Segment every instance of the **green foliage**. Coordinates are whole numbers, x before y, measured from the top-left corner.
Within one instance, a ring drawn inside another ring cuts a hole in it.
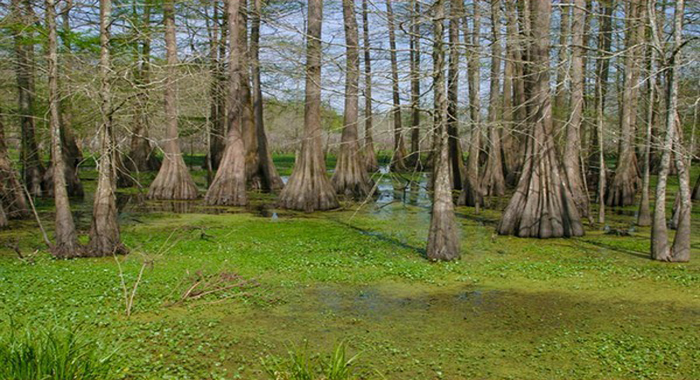
[[[0,378],[6,380],[33,380],[40,379],[63,380],[108,380],[116,377],[116,367],[114,357],[116,350],[109,351],[99,342],[80,330],[54,327],[49,329],[41,328],[35,329],[27,328],[22,332],[17,332],[13,329],[0,336]]]
[[[359,353],[347,359],[345,342],[337,343],[331,353],[327,355],[309,355],[308,341],[304,341],[303,345],[293,345],[288,349],[287,358],[281,358],[273,355],[269,355],[261,359],[262,366],[267,375],[273,380],[315,380],[319,379],[328,380],[349,380],[355,378],[353,365],[359,357]]]

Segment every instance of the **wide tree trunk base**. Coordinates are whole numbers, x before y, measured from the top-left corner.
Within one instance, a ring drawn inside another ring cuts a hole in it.
[[[293,173],[279,197],[278,205],[282,208],[308,212],[335,209],[340,206],[333,187],[323,171],[313,176],[310,171],[301,169],[299,173]]]
[[[198,198],[198,190],[187,169],[182,157],[178,156],[171,158],[166,158],[158,174],[149,189],[147,198],[151,200],[192,200]]]
[[[610,207],[621,206],[619,207],[629,206],[635,204],[635,198],[637,190],[640,186],[640,179],[636,169],[636,164],[616,169],[614,177],[606,192],[606,206]]]

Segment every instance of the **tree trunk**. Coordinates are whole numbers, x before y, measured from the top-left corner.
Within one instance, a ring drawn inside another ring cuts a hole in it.
[[[572,33],[571,72],[571,98],[570,103],[571,113],[566,128],[566,139],[564,153],[564,166],[567,182],[580,215],[587,218],[589,214],[589,202],[586,188],[583,183],[583,174],[581,170],[582,159],[581,144],[581,135],[584,113],[584,75],[583,56],[586,50],[583,45],[585,14],[585,0],[574,0]]]
[[[501,65],[501,41],[499,37],[500,29],[500,0],[491,0],[491,19],[492,41],[490,84],[488,118],[488,124],[489,152],[482,182],[486,195],[491,196],[503,196],[505,193],[505,178],[503,172],[503,166],[501,145],[500,118],[500,106],[499,108]]]
[[[164,143],[164,160],[158,173],[149,190],[148,198],[160,200],[185,200],[198,198],[197,188],[184,162],[179,144],[178,131],[177,95],[176,80],[178,62],[175,27],[175,19],[174,0],[165,0],[163,4],[163,10],[165,29],[166,61],[167,67],[164,83],[165,90],[164,99],[164,107],[166,122],[166,139]]]
[[[683,262],[690,260],[690,197],[688,175],[684,156],[677,148],[676,163],[679,170],[679,188],[683,210],[679,219],[679,223],[673,245],[669,247],[666,223],[666,189],[674,141],[679,142],[679,137],[675,135],[677,131],[676,120],[676,113],[678,105],[678,85],[680,61],[679,51],[682,46],[682,29],[684,0],[677,0],[674,17],[674,46],[667,69],[668,73],[668,78],[666,114],[666,133],[661,151],[662,155],[657,183],[651,238],[651,259],[662,261]],[[661,39],[654,15],[650,16],[656,48],[661,49]],[[656,5],[652,3],[649,8],[653,13]]]
[[[452,197],[452,190],[450,182],[447,121],[447,102],[445,87],[445,71],[443,38],[444,26],[444,0],[436,0],[433,6],[433,34],[434,38],[433,59],[434,70],[433,75],[435,94],[437,136],[439,137],[438,150],[433,170],[434,174],[433,200],[430,227],[426,252],[429,260],[436,260],[448,261],[458,258],[460,254],[458,228],[455,218]]]
[[[23,218],[29,216],[29,210],[22,186],[15,172],[8,154],[4,129],[4,124],[0,118],[0,204],[4,205],[4,213],[6,218]]]
[[[521,58],[519,43],[516,6],[515,0],[505,0],[507,20],[506,47],[506,61],[504,67],[503,106],[503,126],[502,145],[505,181],[508,186],[513,186],[517,183],[521,162],[521,150],[522,131],[520,125],[526,117],[518,117],[524,114],[520,111],[524,106],[524,94],[523,81],[521,77],[522,73],[519,69]]]
[[[610,52],[612,44],[612,13],[614,6],[614,0],[601,0],[598,6],[601,8],[598,13],[598,18],[599,30],[597,34],[597,49],[599,50],[595,68],[596,78],[594,101],[594,106],[597,111],[600,107],[604,111],[608,84],[610,61]],[[606,171],[605,167],[601,167],[599,162],[600,150],[604,149],[599,144],[599,140],[604,140],[604,137],[597,136],[598,128],[596,128],[591,135],[591,141],[589,151],[588,179],[588,184],[592,186],[597,184],[598,180],[601,176],[600,172],[602,171],[604,176]],[[597,168],[597,172],[593,169]]]
[[[606,202],[607,206],[626,206],[634,204],[635,196],[640,184],[639,172],[634,143],[638,94],[638,84],[640,72],[640,60],[643,56],[640,52],[641,46],[638,46],[643,39],[644,33],[644,22],[640,21],[644,18],[645,8],[642,3],[628,2],[627,23],[628,32],[626,47],[628,51],[625,57],[625,76],[622,94],[620,132],[620,145],[615,175],[607,193]]]
[[[61,133],[61,142],[63,146],[66,182],[69,196],[78,197],[84,197],[84,192],[83,187],[78,174],[78,166],[82,159],[82,153],[76,142],[74,134],[72,130],[72,111],[69,99],[72,92],[65,83],[63,86],[59,86],[61,93],[59,104],[60,123]],[[71,54],[69,13],[72,7],[72,0],[67,0],[62,10],[61,15],[63,20],[62,27],[64,35],[62,39],[66,50],[68,51],[66,62],[63,63],[63,67],[69,67],[71,64]],[[44,173],[43,180],[44,187],[48,196],[53,194],[52,180],[53,172],[50,168]]]
[[[7,216],[4,210],[1,199],[0,202],[0,229],[5,228],[8,226],[8,221]]]
[[[242,48],[240,35],[241,29],[239,23],[243,20],[239,15],[241,4],[239,0],[227,0],[230,54],[229,55],[229,92],[228,131],[226,145],[220,164],[215,177],[206,194],[206,204],[213,205],[243,206],[248,203],[246,191],[246,156],[242,126],[245,119],[241,114],[246,112],[244,103],[246,99],[242,96],[241,83],[243,79],[241,61],[244,57],[241,53]]]
[[[459,134],[458,110],[459,78],[459,62],[460,58],[459,37],[459,27],[460,19],[464,17],[463,13],[463,0],[450,0],[449,37],[449,57],[447,86],[447,118],[446,122],[448,135],[448,146],[450,169],[452,188],[455,190],[462,190],[463,177],[466,170],[463,159],[462,149]]]
[[[543,0],[531,1],[531,43],[529,56],[533,78],[533,88],[531,96],[533,114],[530,118],[532,122],[527,143],[527,154],[524,162],[523,171],[515,193],[504,212],[497,230],[499,234],[541,238],[582,236],[584,232],[571,192],[563,181],[564,174],[560,168],[553,136],[552,113],[549,83],[549,29],[551,14],[551,2]]]
[[[566,102],[567,98],[567,83],[569,76],[569,64],[567,56],[568,39],[571,34],[570,27],[570,16],[572,0],[561,0],[559,6],[561,12],[560,16],[559,41],[556,84],[553,109],[553,119],[554,131],[557,135],[561,131],[569,114]]]
[[[322,149],[321,132],[321,54],[322,12],[323,0],[309,0],[307,32],[305,100],[304,135],[301,151],[289,180],[279,197],[279,205],[283,208],[312,212],[316,210],[325,210],[337,208],[339,204],[333,188],[326,174],[326,169]]]
[[[651,162],[650,158],[652,133],[654,121],[655,91],[655,72],[656,50],[652,48],[650,50],[650,55],[648,65],[649,69],[648,76],[648,93],[647,116],[647,124],[644,147],[643,171],[642,184],[642,191],[637,220],[637,225],[642,226],[650,226],[652,221],[650,209],[650,199],[649,195],[650,181],[650,166]],[[650,18],[653,13],[649,13]]]
[[[64,173],[64,158],[60,134],[59,97],[58,88],[58,70],[56,17],[54,0],[46,0],[46,27],[48,32],[47,63],[48,88],[49,92],[49,125],[51,133],[52,158],[52,166],[54,173]],[[67,192],[65,176],[55,175],[53,179],[54,196],[56,212],[55,221],[55,243],[52,249],[52,254],[57,257],[62,258],[76,257],[80,254],[74,222],[70,207],[70,203]]]
[[[372,192],[373,184],[362,164],[362,159],[360,152],[358,129],[358,96],[359,74],[358,31],[353,0],[343,0],[343,13],[346,42],[346,71],[344,117],[344,125],[341,138],[341,144],[335,171],[331,181],[336,193],[343,195],[351,199],[360,200],[364,199]]]
[[[148,136],[149,124],[149,118],[148,105],[150,101],[148,90],[151,84],[150,71],[151,39],[150,27],[151,11],[152,7],[151,0],[146,0],[143,6],[143,20],[142,31],[145,35],[141,42],[141,50],[139,58],[139,66],[136,72],[136,84],[139,89],[139,93],[136,98],[136,104],[130,143],[130,150],[128,155],[123,159],[126,169],[131,172],[157,171],[160,166],[160,162],[154,154],[154,149],[150,142]],[[121,172],[117,174],[121,177]]]
[[[408,165],[415,171],[420,171],[424,168],[421,161],[420,150],[420,24],[419,20],[421,10],[420,1],[412,0],[411,11],[411,24],[409,45],[410,51],[410,67],[411,89],[411,151],[408,160]]]
[[[373,141],[372,83],[370,48],[368,14],[368,7],[367,0],[362,0],[363,37],[364,71],[365,86],[364,90],[365,108],[365,139],[363,149],[363,155],[365,162],[365,167],[368,172],[374,172],[378,170],[378,164]]]
[[[469,101],[470,120],[472,127],[466,171],[462,189],[457,204],[473,207],[478,207],[483,205],[483,189],[480,178],[479,171],[479,161],[481,133],[480,100],[480,8],[478,2],[474,2],[473,23],[471,34],[467,30],[467,22],[468,18],[465,16],[463,23],[465,38],[465,42],[467,35],[471,35],[471,47],[468,51],[467,57],[468,69]]]
[[[253,104],[258,147],[258,155],[260,176],[262,179],[262,186],[263,190],[276,192],[282,189],[284,185],[282,180],[278,173],[273,161],[264,126],[263,109],[263,100],[261,84],[259,54],[260,26],[262,6],[262,0],[254,0],[254,11],[251,20],[251,30],[250,59],[252,67],[253,83]]]
[[[226,115],[227,79],[225,70],[226,50],[227,45],[226,40],[228,36],[228,13],[225,1],[224,3],[223,16],[219,39],[217,31],[219,28],[218,20],[215,24],[212,36],[210,58],[215,61],[212,65],[212,80],[210,114],[209,147],[207,157],[210,170],[214,171],[218,169],[226,144],[226,133],[225,129],[227,121]],[[218,12],[215,11],[215,21],[218,17]],[[216,11],[218,2],[215,2],[215,9]]]
[[[406,152],[403,135],[399,87],[398,71],[397,52],[395,37],[395,33],[394,18],[391,0],[387,0],[386,5],[389,35],[390,55],[391,66],[392,88],[393,109],[392,114],[394,129],[394,148],[391,166],[392,170],[400,172],[407,170],[405,160]]]
[[[98,161],[98,182],[94,202],[87,254],[91,256],[106,256],[128,252],[126,248],[121,242],[119,226],[117,222],[116,189],[116,175],[114,159],[116,155],[112,117],[111,85],[109,76],[111,71],[109,44],[110,35],[109,28],[111,21],[111,0],[100,0],[100,39],[101,51],[100,55],[101,105],[101,110],[103,121],[99,132],[101,143],[101,155]]]
[[[33,29],[29,26],[33,23],[31,15],[30,2],[23,0],[12,0],[12,9],[16,22],[24,27],[15,28],[13,35],[16,60],[16,75],[18,87],[18,109],[20,117],[22,142],[21,147],[22,176],[31,196],[42,196],[42,181],[44,169],[42,164],[35,133],[36,129],[34,115],[35,110],[34,103],[34,58]]]

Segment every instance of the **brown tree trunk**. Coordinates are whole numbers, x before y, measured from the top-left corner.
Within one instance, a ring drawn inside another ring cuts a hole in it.
[[[449,47],[450,51],[448,68],[447,89],[447,117],[448,147],[452,188],[455,190],[462,190],[463,177],[466,170],[463,159],[462,149],[459,134],[458,110],[459,78],[459,59],[460,61],[459,33],[460,19],[464,17],[463,12],[463,0],[450,0],[449,37]]]
[[[503,196],[505,193],[505,178],[503,172],[502,150],[501,149],[500,114],[499,99],[500,95],[501,57],[501,41],[499,37],[500,31],[500,0],[491,0],[491,20],[492,42],[489,102],[488,117],[488,128],[489,150],[487,161],[482,182],[486,195],[491,196]]]
[[[405,161],[406,151],[403,136],[399,87],[398,69],[397,52],[395,36],[394,16],[391,1],[393,0],[387,0],[386,5],[389,36],[392,86],[392,93],[393,105],[392,116],[394,128],[394,148],[391,166],[392,170],[400,172],[407,170]]]
[[[262,189],[266,191],[272,191],[276,192],[282,189],[284,185],[282,180],[278,173],[273,161],[271,152],[269,148],[268,141],[264,126],[263,109],[263,100],[261,84],[259,54],[260,27],[262,6],[262,0],[254,0],[254,10],[251,20],[251,30],[250,59],[252,68],[253,84],[253,103],[258,149],[257,153],[258,155],[260,175],[262,179]]]
[[[78,197],[84,197],[84,192],[83,187],[78,175],[78,166],[82,159],[82,153],[76,142],[74,134],[72,130],[72,111],[69,99],[72,92],[65,83],[59,87],[62,94],[60,97],[59,105],[61,136],[61,142],[63,146],[66,182],[69,196]],[[72,0],[67,0],[64,4],[61,14],[63,20],[62,27],[64,35],[63,40],[64,46],[68,53],[67,58],[63,64],[64,69],[71,66],[71,54],[69,13],[72,7]],[[43,179],[44,187],[48,196],[53,194],[52,180],[53,172],[50,167],[44,174]]]
[[[22,177],[31,195],[42,196],[42,180],[44,171],[36,139],[36,131],[34,115],[35,110],[34,103],[34,58],[33,29],[29,26],[33,23],[31,5],[27,0],[12,0],[12,10],[16,23],[24,27],[15,28],[13,35],[16,60],[16,75],[18,87],[18,109],[20,117],[22,142],[21,147]]]
[[[698,176],[698,178],[695,183],[692,194],[692,200],[700,200],[700,176]]]
[[[670,62],[667,67],[668,79],[666,114],[666,133],[661,151],[662,155],[657,183],[651,238],[651,259],[662,261],[683,262],[690,260],[690,205],[689,178],[684,155],[677,148],[676,163],[679,173],[679,189],[683,209],[673,245],[669,247],[666,223],[666,188],[674,142],[680,142],[679,136],[677,136],[676,115],[678,104],[679,73],[680,49],[682,45],[682,32],[684,0],[677,0],[674,17],[674,47],[670,56]],[[650,15],[655,47],[661,49],[661,39],[654,15]],[[653,13],[656,5],[652,3],[649,8]]]
[[[516,5],[515,0],[505,0],[505,6],[507,18],[506,37],[506,61],[504,65],[503,108],[503,123],[502,146],[505,181],[508,186],[513,186],[517,183],[521,162],[521,148],[522,132],[519,125],[525,119],[518,117],[523,114],[520,109],[524,107],[524,99],[520,99],[524,96],[523,81],[521,77],[522,73],[519,69],[521,58],[519,44]]]
[[[228,33],[228,13],[226,4],[224,1],[222,24],[219,37],[217,30],[219,29],[217,7],[218,1],[214,3],[215,13],[215,21],[212,33],[210,57],[213,61],[212,66],[211,101],[210,110],[210,114],[209,147],[207,157],[210,172],[218,169],[226,144],[226,128],[227,119],[226,115],[227,81],[225,69],[226,52]]]
[[[378,170],[378,164],[373,141],[372,83],[370,48],[368,14],[368,7],[367,0],[362,0],[363,35],[364,71],[365,86],[364,87],[365,111],[365,137],[363,149],[363,155],[365,162],[365,167],[368,172],[374,172]]]
[[[8,225],[8,221],[7,216],[4,210],[1,199],[0,201],[0,229],[2,228],[6,228]]]
[[[106,256],[128,252],[126,248],[121,242],[119,226],[117,222],[116,189],[116,170],[114,160],[116,156],[112,117],[112,106],[110,76],[111,69],[109,45],[110,35],[109,26],[111,22],[111,0],[100,0],[100,39],[101,51],[100,55],[101,105],[101,110],[103,121],[99,132],[101,143],[101,155],[98,161],[98,182],[94,202],[87,254],[91,256]]]
[[[149,189],[148,198],[160,200],[184,200],[198,198],[197,188],[184,162],[179,144],[178,131],[177,90],[176,85],[177,65],[178,61],[176,40],[174,0],[165,0],[163,4],[163,12],[165,28],[166,61],[167,67],[164,83],[165,90],[164,99],[164,107],[166,122],[166,138],[164,144],[164,159],[158,174]]]
[[[574,0],[572,33],[571,72],[571,98],[570,103],[571,113],[566,128],[566,139],[564,153],[564,166],[567,182],[580,215],[586,218],[589,214],[589,202],[586,188],[583,183],[583,174],[581,168],[581,160],[582,156],[581,147],[581,135],[584,113],[584,74],[583,57],[585,53],[583,44],[585,15],[585,0]]]
[[[570,16],[572,0],[561,0],[559,6],[561,12],[560,16],[559,43],[556,84],[553,108],[553,118],[554,132],[558,134],[562,129],[569,115],[567,103],[567,84],[569,76],[569,64],[567,56],[568,39],[571,34],[570,27]]]
[[[46,0],[46,25],[48,33],[47,62],[47,68],[49,99],[49,125],[51,133],[52,163],[54,173],[64,173],[64,158],[60,136],[60,123],[59,108],[57,42],[56,17],[54,0]],[[52,249],[52,254],[57,257],[64,258],[74,257],[80,254],[74,222],[70,207],[70,203],[67,192],[65,176],[55,175],[53,179],[54,185],[54,196],[56,212],[55,221],[55,243]]]
[[[240,96],[242,92],[240,86],[243,79],[241,61],[243,57],[241,53],[241,40],[240,36],[241,28],[239,24],[243,19],[239,15],[241,4],[239,0],[227,0],[230,54],[229,55],[229,109],[227,113],[228,121],[228,131],[226,145],[220,164],[215,177],[206,194],[206,204],[213,205],[243,206],[248,203],[246,191],[246,156],[242,126],[245,119],[242,115],[246,111],[243,103],[246,99]]]
[[[553,136],[552,111],[549,83],[549,29],[551,14],[551,2],[544,0],[535,0],[530,3],[531,29],[529,58],[533,77],[533,88],[531,96],[533,114],[530,118],[532,122],[527,143],[527,153],[524,163],[523,172],[515,192],[503,214],[497,230],[499,234],[541,238],[582,236],[584,231],[571,193],[563,181],[564,174],[560,168]]]
[[[423,168],[420,155],[420,72],[420,24],[419,20],[421,11],[420,2],[416,0],[411,0],[411,24],[409,44],[410,52],[410,67],[411,89],[411,151],[408,160],[408,165],[415,171],[421,171]]]
[[[626,44],[627,52],[625,59],[625,76],[621,100],[620,145],[614,177],[606,195],[606,205],[611,206],[625,206],[634,204],[635,196],[640,184],[639,172],[634,143],[638,94],[638,85],[641,62],[637,62],[644,56],[640,52],[640,43],[643,39],[644,33],[644,16],[645,8],[643,2],[628,2],[627,25],[628,34]]]
[[[353,0],[343,0],[343,13],[346,42],[346,71],[344,117],[344,125],[341,138],[341,144],[336,166],[331,182],[336,192],[351,199],[360,200],[364,199],[372,192],[373,184],[362,164],[362,159],[360,152],[358,129],[358,97],[359,75],[358,31]]]
[[[141,33],[145,34],[140,44],[139,66],[136,72],[136,83],[139,89],[139,93],[136,98],[136,104],[130,143],[130,150],[127,156],[123,160],[126,169],[130,172],[157,171],[160,166],[160,162],[155,155],[154,149],[149,140],[149,117],[148,106],[150,99],[148,91],[151,82],[150,73],[151,38],[150,28],[151,10],[152,9],[151,0],[146,0],[143,6],[143,20]],[[121,172],[117,175],[122,177]]]
[[[433,170],[434,176],[432,212],[426,253],[429,260],[436,260],[448,261],[458,258],[460,254],[458,227],[455,219],[451,183],[450,185],[447,119],[447,100],[445,88],[445,67],[443,46],[444,20],[444,0],[436,0],[433,6],[433,30],[434,44],[433,53],[435,101],[436,107],[435,127],[439,138],[438,150]]]
[[[655,118],[654,116],[655,96],[655,80],[653,79],[656,75],[655,71],[656,51],[653,47],[650,51],[650,55],[648,65],[649,69],[648,76],[648,93],[647,116],[646,124],[647,124],[644,147],[642,187],[642,192],[637,219],[637,225],[642,226],[650,226],[652,221],[650,206],[649,187],[650,189],[650,167],[651,143],[653,126]],[[654,13],[649,13],[650,18]]]
[[[472,207],[478,207],[484,204],[483,190],[479,173],[479,161],[481,133],[480,100],[480,11],[479,2],[473,2],[473,23],[471,33],[467,32],[467,17],[464,18],[463,25],[465,31],[465,41],[467,40],[466,35],[471,35],[471,47],[468,51],[467,59],[468,67],[469,103],[470,119],[472,128],[465,176],[462,190],[458,199],[458,205],[464,205]]]
[[[605,111],[605,102],[608,84],[610,61],[611,60],[610,53],[612,42],[612,13],[614,6],[614,0],[601,0],[599,3],[598,19],[599,29],[597,35],[597,42],[598,56],[596,60],[595,72],[596,77],[594,101],[594,107],[597,113],[598,107]],[[599,141],[605,138],[597,136],[598,128],[595,128],[591,134],[591,140],[589,149],[588,180],[588,184],[592,186],[597,184],[598,180],[601,176],[600,172],[602,171],[604,177],[606,169],[600,166],[599,158],[600,152],[603,148],[599,145]]]
[[[4,205],[4,213],[6,218],[23,218],[29,216],[29,210],[22,186],[16,174],[9,157],[6,143],[6,139],[4,131],[4,124],[0,118],[0,204]]]
[[[339,204],[333,188],[326,174],[326,170],[322,147],[321,134],[321,52],[322,14],[323,0],[309,0],[307,31],[305,100],[304,135],[301,151],[296,161],[294,169],[287,184],[281,193],[279,199],[279,207],[310,212],[317,210],[325,210],[337,208]]]

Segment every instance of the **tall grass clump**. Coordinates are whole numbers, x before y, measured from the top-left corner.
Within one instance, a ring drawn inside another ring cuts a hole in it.
[[[359,357],[359,353],[349,358],[346,352],[346,344],[343,342],[336,344],[333,350],[330,354],[326,355],[319,354],[311,355],[308,349],[308,342],[305,341],[303,345],[292,345],[288,350],[287,357],[268,356],[261,359],[263,368],[270,378],[274,380],[350,380],[356,378],[353,365]]]
[[[27,328],[20,332],[13,329],[6,333],[0,334],[0,379],[5,380],[109,380],[116,377],[116,366],[115,357],[116,349],[108,350],[100,343],[79,330],[58,328],[49,328],[33,329]]]

